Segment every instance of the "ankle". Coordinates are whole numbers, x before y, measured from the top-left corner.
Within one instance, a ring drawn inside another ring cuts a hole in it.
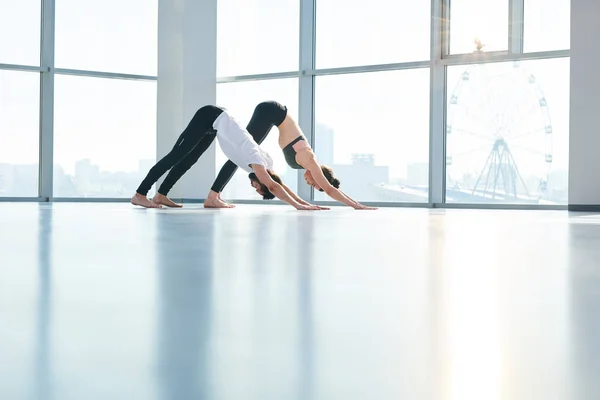
[[[218,199],[220,194],[212,190],[210,190],[208,195],[207,198],[207,199],[211,200]]]

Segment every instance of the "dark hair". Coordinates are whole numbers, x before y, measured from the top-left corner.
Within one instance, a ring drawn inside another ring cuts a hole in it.
[[[262,193],[264,201],[265,200],[271,200],[275,198],[275,197],[268,189],[264,184],[260,182],[255,173],[250,173],[249,175],[249,179],[254,182],[258,182],[261,188]],[[280,177],[274,173],[270,172],[272,171],[267,171],[273,180],[279,184],[282,184],[282,181]]]
[[[337,189],[339,189],[340,185],[340,180],[334,177],[333,172],[331,168],[325,165],[324,164],[321,168],[323,174],[330,184]],[[319,191],[323,192],[324,190],[320,187]]]

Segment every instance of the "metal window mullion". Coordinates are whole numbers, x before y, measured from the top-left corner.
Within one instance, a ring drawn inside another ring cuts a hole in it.
[[[451,29],[450,31],[451,23],[451,0],[444,0],[436,1],[432,0],[432,9],[431,13],[432,19],[432,23],[431,30],[433,35],[434,29],[433,20],[437,23],[438,34],[441,36],[441,47],[435,51],[441,51],[441,57],[442,59],[451,54],[450,43]],[[432,55],[434,48],[433,43],[434,37],[432,34]]]
[[[314,148],[315,139],[314,128],[314,106],[315,76],[305,71],[313,71],[315,66],[315,41],[316,21],[315,14],[316,0],[300,0],[300,41],[299,68],[300,72],[299,83],[299,125],[306,136],[310,145]],[[303,175],[303,171],[299,170],[297,175],[298,183],[298,195],[305,200],[312,201],[313,197],[313,192],[312,188],[304,183]]]
[[[445,202],[445,116],[446,68],[442,61],[444,49],[447,45],[447,27],[443,20],[445,0],[431,0],[431,52],[430,75],[430,97],[429,162],[429,204],[441,203]]]
[[[468,54],[452,56],[444,58],[441,62],[446,66],[461,65],[478,64],[498,62],[518,61],[523,60],[535,60],[559,58],[570,57],[570,50],[551,50],[553,51],[534,52],[522,54],[495,53],[473,54]]]
[[[42,68],[39,66],[20,65],[18,64],[4,64],[0,63],[0,70],[22,71],[25,72],[41,72]]]
[[[300,71],[288,71],[286,72],[267,73],[261,74],[244,75],[232,76],[221,76],[216,79],[217,84],[224,83],[244,82],[249,81],[254,81],[275,79],[296,78],[300,76]]]
[[[368,65],[345,67],[318,69],[311,71],[304,71],[308,74],[318,76],[332,75],[349,74],[357,74],[373,72],[393,71],[423,68],[429,67],[430,60],[426,60],[422,61],[409,62],[397,63],[393,63],[374,65]]]
[[[525,0],[509,0],[509,40],[508,46],[509,54],[523,54],[524,28],[524,4]]]
[[[39,197],[46,201],[51,201],[53,197],[53,144],[54,134],[53,130],[54,126],[54,65],[55,43],[55,0],[42,0],[41,41],[41,67],[42,67],[40,87],[40,141],[39,164]]]
[[[90,77],[112,79],[126,80],[149,81],[156,81],[158,76],[143,75],[120,73],[98,71],[88,70],[83,70],[60,68],[54,68],[53,70],[54,74],[65,75],[77,76]]]

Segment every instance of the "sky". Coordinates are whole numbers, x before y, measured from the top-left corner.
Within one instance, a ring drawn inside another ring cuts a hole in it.
[[[334,163],[347,163],[354,152],[375,154],[376,165],[390,165],[392,177],[404,177],[408,163],[428,162],[429,131],[429,69],[316,77],[315,122],[331,127],[335,133]],[[55,87],[55,161],[68,173],[73,173],[76,161],[87,158],[107,171],[136,171],[139,160],[155,157],[156,83],[56,75]],[[425,60],[429,58],[430,24],[430,2],[422,0],[371,0],[368,7],[360,0],[317,0],[316,67],[324,68]],[[56,0],[56,67],[148,75],[156,75],[157,0]],[[220,76],[292,71],[298,69],[299,0],[219,0],[217,69]],[[36,163],[38,159],[39,114],[39,73],[0,70],[0,163]],[[473,37],[478,36],[485,45],[484,50],[502,50],[507,48],[508,0],[452,0],[451,49],[453,53],[473,50]],[[40,0],[0,0],[0,63],[39,65]],[[568,167],[569,69],[565,59],[525,62],[527,71],[533,74],[547,101],[553,128],[552,150],[555,169]],[[525,51],[559,50],[569,47],[569,0],[525,0]],[[298,111],[298,80],[294,78],[268,81],[218,84],[217,103],[230,109],[240,121],[246,122],[259,101],[271,99],[285,103],[295,117]],[[466,67],[448,68],[448,92],[454,92]],[[514,118],[529,118],[521,123],[523,127],[537,122],[508,106],[514,99],[508,98],[500,111]],[[273,136],[265,144],[280,170],[286,168]],[[477,85],[490,85],[482,77]],[[216,159],[219,168],[223,160],[221,155]],[[465,126],[476,122],[466,119]]]

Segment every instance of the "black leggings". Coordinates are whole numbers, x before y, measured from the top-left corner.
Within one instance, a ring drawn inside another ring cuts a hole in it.
[[[247,130],[257,143],[261,144],[267,136],[273,126],[279,126],[285,119],[287,115],[287,108],[283,105],[274,101],[266,101],[257,105],[250,121],[247,126]],[[221,193],[236,171],[238,166],[231,161],[229,159],[223,166],[218,175],[211,188],[214,192]]]
[[[137,193],[145,196],[151,188],[166,171],[171,170],[157,192],[166,196],[174,185],[197,161],[213,142],[216,136],[216,132],[213,128],[213,124],[216,119],[223,111],[221,108],[209,105],[199,109],[178,139],[172,150],[152,167],[145,178],[137,189]]]

